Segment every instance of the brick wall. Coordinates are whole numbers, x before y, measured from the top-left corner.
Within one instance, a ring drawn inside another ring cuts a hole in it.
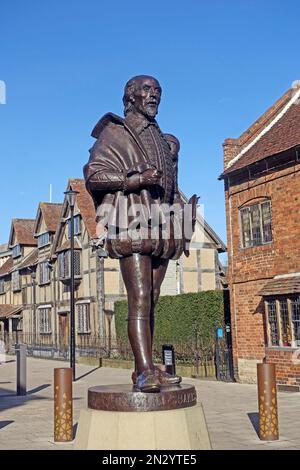
[[[248,373],[253,367],[249,365],[261,361],[266,354],[265,350],[266,338],[264,319],[264,307],[262,297],[257,294],[266,283],[270,279],[276,275],[296,272],[300,272],[300,197],[299,193],[300,181],[300,163],[298,165],[275,172],[251,181],[237,181],[233,186],[225,182],[225,193],[227,224],[228,255],[228,278],[230,287],[233,351],[235,368],[239,369],[238,373],[242,376],[241,364],[245,364]],[[242,205],[259,202],[265,198],[270,198],[272,206],[273,242],[269,244],[245,249],[241,245],[240,220],[240,209]],[[273,362],[284,357],[285,368],[280,365],[280,380],[286,381],[289,377],[287,370],[290,360],[291,352],[286,352],[284,356],[273,353],[268,356]],[[292,378],[296,369],[291,368],[291,373]]]
[[[278,384],[295,385],[300,385],[300,354],[297,354],[294,350],[280,349],[266,348],[266,353],[267,363],[276,363],[276,376]],[[297,356],[293,361],[292,359],[293,353]],[[298,364],[294,362],[296,358]]]

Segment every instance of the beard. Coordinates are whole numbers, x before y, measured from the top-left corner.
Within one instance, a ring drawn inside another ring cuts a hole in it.
[[[158,105],[150,104],[146,104],[144,108],[143,112],[146,116],[147,117],[151,119],[154,119],[158,112]]]
[[[144,103],[146,104],[140,103],[134,103],[130,110],[132,112],[136,113],[141,114],[147,118],[147,119],[152,120],[154,119],[158,112],[158,110],[159,104],[149,103]]]

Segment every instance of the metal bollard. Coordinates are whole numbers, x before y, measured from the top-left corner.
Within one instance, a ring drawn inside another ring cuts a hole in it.
[[[26,395],[27,393],[27,388],[26,381],[27,377],[26,366],[26,352],[27,348],[25,344],[16,344],[15,347],[17,362],[17,395],[22,396]]]
[[[262,440],[271,441],[279,439],[278,424],[277,396],[276,385],[276,373],[275,364],[261,363],[263,364],[257,364],[257,373],[258,395],[259,417],[259,438]]]
[[[54,371],[54,442],[69,442],[73,440],[73,413],[72,390],[72,368],[55,368]]]

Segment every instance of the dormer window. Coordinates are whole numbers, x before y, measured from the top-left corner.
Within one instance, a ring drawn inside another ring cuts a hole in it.
[[[38,248],[44,247],[50,243],[50,239],[49,232],[46,232],[38,236]]]
[[[81,217],[80,215],[76,215],[75,217],[74,215],[74,234],[75,236],[80,234],[81,232]],[[70,240],[71,236],[71,221],[69,218],[68,223],[68,237]]]
[[[12,249],[12,256],[13,258],[17,258],[17,257],[21,256],[22,252],[21,254],[21,246],[22,245],[19,244],[15,245]]]

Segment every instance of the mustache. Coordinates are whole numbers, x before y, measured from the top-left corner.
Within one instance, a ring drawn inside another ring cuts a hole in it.
[[[152,104],[158,105],[159,104],[158,100],[154,99],[150,99],[152,100],[147,100],[145,104],[147,105]]]

